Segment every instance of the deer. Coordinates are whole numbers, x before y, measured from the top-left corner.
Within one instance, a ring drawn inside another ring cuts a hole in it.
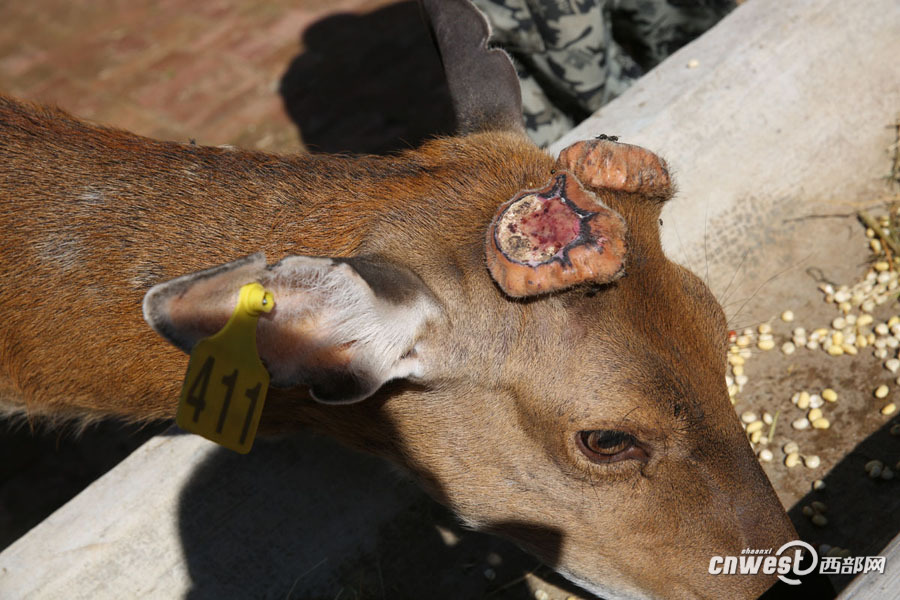
[[[725,381],[727,326],[722,308],[702,279],[664,256],[659,237],[660,210],[675,192],[666,162],[648,150],[604,136],[574,143],[555,158],[526,138],[518,80],[509,56],[488,46],[489,25],[468,0],[423,0],[443,63],[457,120],[457,133],[390,156],[277,155],[231,148],[158,141],[80,120],[60,110],[0,96],[0,312],[0,404],[4,414],[55,423],[115,418],[142,423],[173,418],[189,351],[225,326],[244,284],[256,281],[274,294],[274,308],[258,316],[255,346],[272,382],[259,423],[261,436],[313,430],[402,466],[437,500],[452,509],[465,526],[509,538],[581,587],[604,598],[756,598],[775,582],[775,574],[712,576],[708,568],[711,555],[740,554],[743,548],[777,548],[798,536],[748,443],[728,397]]]

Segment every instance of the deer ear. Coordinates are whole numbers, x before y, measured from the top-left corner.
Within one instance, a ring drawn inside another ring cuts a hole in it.
[[[497,130],[524,131],[520,84],[514,67],[508,55],[500,49],[489,49],[490,27],[486,17],[468,0],[421,0],[443,64],[456,117],[458,133],[465,134],[482,131]]]
[[[236,304],[241,286],[255,280],[274,293],[275,309],[260,316],[257,328],[257,349],[276,387],[306,386],[315,400],[328,403],[349,403],[366,399],[387,381],[399,378],[421,378],[424,372],[417,347],[428,321],[441,313],[427,288],[411,270],[374,258],[333,259],[292,256],[268,267],[263,254],[255,255],[157,285],[144,296],[144,317],[152,328],[177,347],[188,353],[198,341],[217,332],[225,325]]]

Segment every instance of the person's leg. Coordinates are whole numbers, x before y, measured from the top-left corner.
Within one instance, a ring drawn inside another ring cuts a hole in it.
[[[546,145],[558,138],[603,104],[623,91],[642,71],[618,46],[612,36],[608,0],[553,1],[537,0],[472,0],[488,17],[492,25],[492,43],[505,49],[514,59],[522,83],[524,116],[528,132],[539,145]]]
[[[516,63],[522,85],[524,117],[529,134],[539,145],[548,145],[590,114],[620,94],[635,80],[669,54],[707,29],[733,7],[734,0],[472,0],[487,16],[492,25],[492,43],[505,49]]]
[[[613,0],[611,8],[612,25],[617,40],[644,70],[648,71],[677,50],[709,29],[736,6],[736,0]]]

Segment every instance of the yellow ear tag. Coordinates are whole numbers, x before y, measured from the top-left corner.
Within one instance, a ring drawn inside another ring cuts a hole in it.
[[[203,339],[194,346],[181,392],[176,418],[177,425],[184,430],[197,434],[242,454],[250,451],[257,430],[270,379],[268,373],[259,358],[256,342],[256,330],[259,314],[273,310],[274,295],[258,283],[249,283],[241,288],[238,302],[228,322],[217,334]]]

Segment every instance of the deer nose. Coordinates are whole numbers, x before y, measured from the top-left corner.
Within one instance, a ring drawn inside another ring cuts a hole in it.
[[[743,539],[742,547],[758,549],[777,549],[786,542],[798,539],[797,534],[791,522],[774,492],[767,489],[769,493],[763,498],[757,497],[750,503],[737,506],[736,515]]]
[[[740,482],[739,487],[733,488],[736,492],[735,515],[744,540],[744,546],[761,549],[771,548],[776,549],[786,542],[798,539],[797,534],[778,497],[752,450],[748,447],[740,455],[738,462],[740,467],[738,471]]]
[[[718,464],[706,471],[708,484],[712,493],[722,505],[731,507],[731,519],[735,539],[743,548],[776,549],[786,542],[797,539],[797,534],[781,503],[742,430],[736,428],[720,438],[711,437],[706,443],[712,444],[705,450],[719,457]]]

